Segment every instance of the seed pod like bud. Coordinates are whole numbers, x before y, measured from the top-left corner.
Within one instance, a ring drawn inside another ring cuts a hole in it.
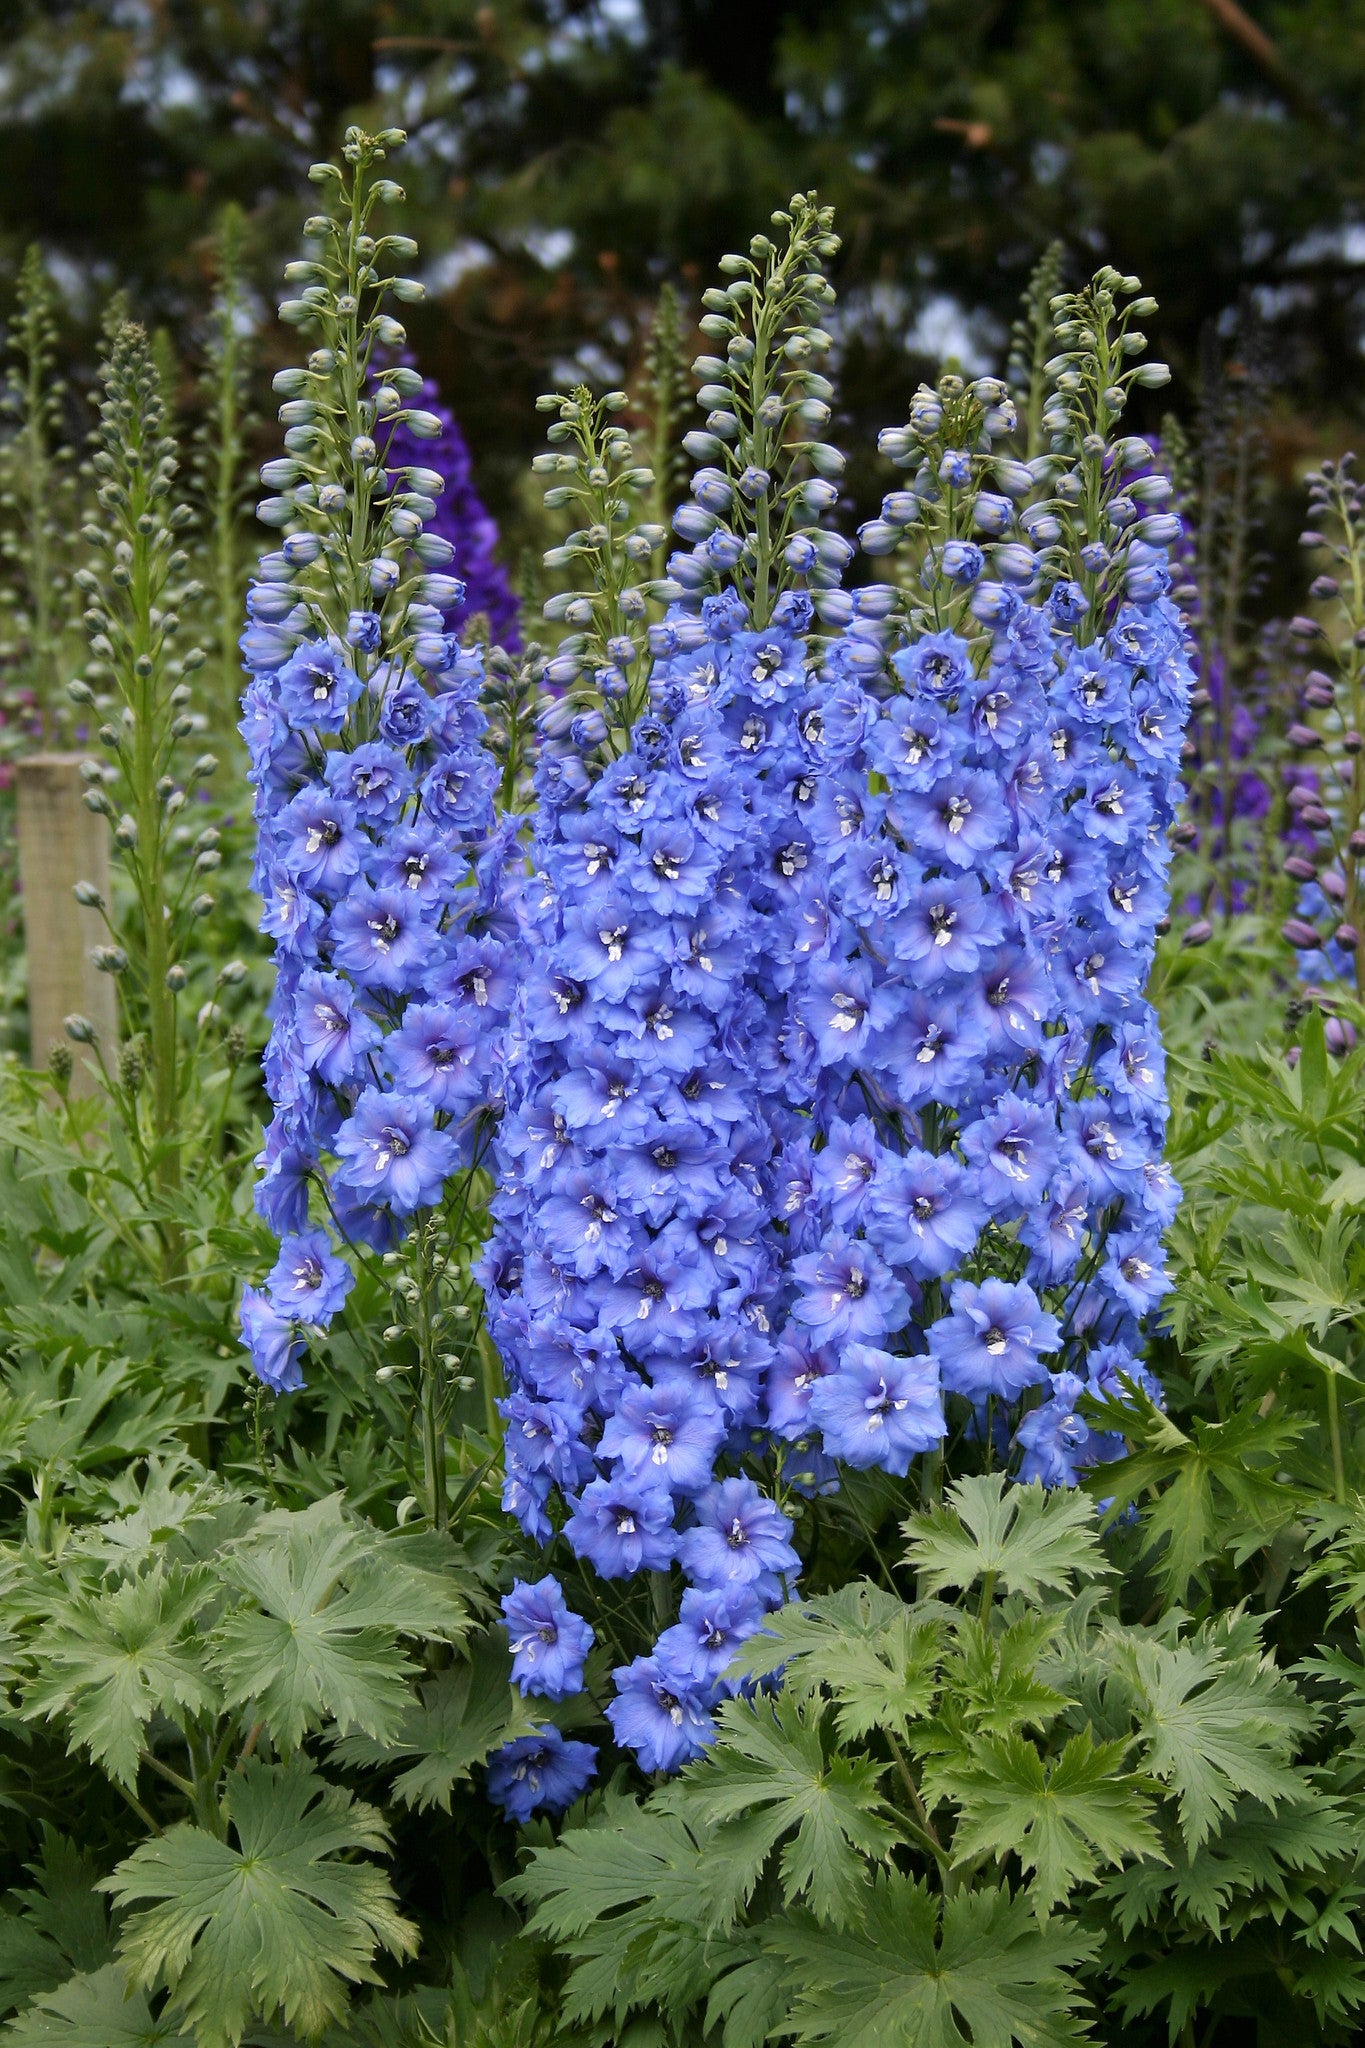
[[[119,1083],[128,1094],[136,1094],[140,1088],[145,1075],[145,1067],[140,1042],[134,1039],[120,1049],[118,1069]]]
[[[61,1041],[54,1041],[49,1048],[48,1061],[48,1071],[50,1077],[59,1090],[64,1090],[72,1076],[74,1062],[70,1047]]]
[[[245,1034],[240,1026],[234,1025],[229,1028],[224,1040],[224,1057],[229,1068],[234,1070],[242,1064],[246,1056],[247,1042]]]

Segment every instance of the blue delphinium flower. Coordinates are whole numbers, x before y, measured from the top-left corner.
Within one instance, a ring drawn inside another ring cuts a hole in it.
[[[598,1751],[594,1745],[564,1738],[556,1727],[548,1726],[533,1735],[516,1738],[493,1753],[487,1764],[488,1795],[513,1823],[524,1824],[537,1812],[562,1813],[581,1795],[595,1774]]]
[[[946,1433],[937,1360],[924,1356],[894,1355],[866,1344],[852,1343],[843,1348],[836,1370],[821,1379],[811,1393],[809,1421],[819,1429],[828,1453],[859,1470],[876,1465],[897,1475],[907,1473],[912,1456],[935,1447]]]
[[[591,1625],[570,1610],[557,1581],[549,1575],[533,1585],[518,1581],[500,1603],[513,1654],[512,1678],[524,1694],[559,1699],[579,1691],[583,1685],[584,1660],[595,1638]]]
[[[710,1687],[666,1651],[639,1658],[612,1673],[618,1692],[605,1710],[619,1744],[632,1750],[646,1771],[675,1771],[701,1753],[715,1739],[715,1726],[709,1709]]]

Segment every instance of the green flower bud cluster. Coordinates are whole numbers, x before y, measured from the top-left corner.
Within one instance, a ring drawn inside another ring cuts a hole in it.
[[[646,572],[666,537],[662,528],[640,517],[640,503],[655,482],[652,470],[636,463],[630,437],[616,417],[628,404],[626,393],[614,390],[597,399],[582,385],[567,395],[547,394],[537,401],[539,411],[554,415],[546,434],[553,447],[533,460],[533,472],[556,479],[545,492],[545,505],[552,511],[567,511],[579,524],[543,558],[552,571],[571,570],[576,586],[554,594],[543,607],[547,620],[571,627],[546,671],[549,683],[568,693],[554,709],[558,716],[583,712],[601,720],[603,742],[611,752],[624,746],[645,694],[648,607],[651,598],[666,595],[665,586]]]
[[[286,453],[263,466],[262,479],[271,494],[255,508],[262,522],[288,531],[274,580],[295,602],[291,623],[300,634],[350,636],[361,672],[386,658],[402,667],[419,635],[441,630],[441,609],[457,600],[447,571],[454,554],[448,542],[424,531],[446,482],[435,470],[408,464],[389,469],[385,456],[396,429],[422,441],[441,434],[437,416],[409,402],[422,390],[419,372],[392,362],[408,338],[389,303],[415,304],[425,296],[422,282],[393,268],[417,255],[417,245],[408,235],[378,232],[377,212],[402,202],[403,188],[375,168],[406,140],[402,130],[387,129],[371,136],[355,126],[346,132],[342,164],[316,163],[308,174],[326,193],[326,209],[305,222],[312,253],[286,266],[286,281],[300,289],[279,307],[280,319],[308,334],[315,344],[303,365],[282,370],[274,377]],[[371,614],[380,620],[377,646],[355,638],[354,620]]]
[[[820,322],[836,296],[821,266],[839,250],[831,208],[819,206],[814,194],[797,195],[770,219],[776,235],[756,234],[746,255],[726,254],[719,266],[728,283],[706,291],[700,329],[723,353],[701,355],[693,365],[706,422],[683,440],[687,455],[703,466],[692,482],[695,504],[679,509],[674,529],[698,546],[688,565],[669,564],[693,588],[699,566],[716,584],[731,583],[750,607],[755,626],[765,625],[778,592],[800,580],[818,590],[836,587],[851,552],[848,542],[821,524],[837,502],[846,458],[823,434],[830,423],[834,388],[818,367],[833,339]]]

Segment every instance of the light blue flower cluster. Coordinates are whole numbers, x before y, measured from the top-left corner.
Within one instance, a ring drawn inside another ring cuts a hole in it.
[[[744,312],[779,295],[772,245],[760,237],[737,285],[707,297],[709,334],[728,337],[727,357],[702,360],[706,433],[688,439],[702,466],[675,529],[694,546],[669,560],[669,608],[636,684],[626,638],[599,711],[567,704],[541,762],[530,975],[516,999],[494,1236],[484,1268],[490,1327],[508,1366],[506,1504],[537,1542],[562,1541],[602,1578],[682,1572],[681,1611],[647,1655],[617,1669],[608,1719],[647,1769],[674,1769],[706,1745],[732,1651],[788,1589],[798,1561],[780,1498],[834,1484],[840,1465],[906,1474],[912,1458],[966,1433],[1022,1477],[1062,1485],[1121,1447],[1081,1406],[1158,1390],[1140,1361],[1143,1323],[1168,1288],[1160,1237],[1178,1197],[1161,1157],[1166,1114],[1161,1039],[1143,993],[1161,916],[1191,671],[1164,559],[1175,530],[1147,443],[1108,432],[1134,379],[1117,277],[1058,307],[1058,327],[1091,337],[1057,363],[1049,457],[1026,465],[992,446],[1015,425],[1003,386],[945,377],[882,444],[913,475],[862,537],[870,552],[908,556],[899,583],[838,589],[848,546],[820,523],[836,495],[837,452],[797,436],[828,418],[827,389],[785,386],[753,339],[802,366],[828,337]],[[507,1617],[524,1687],[575,1689],[585,1629],[550,1578]],[[588,1762],[553,1773],[556,1792],[587,1782]]]
[[[1179,619],[1165,599],[1123,606],[1102,640],[1079,648],[1055,611],[1014,592],[1009,618],[973,640],[942,630],[891,648],[890,671],[864,681],[866,639],[836,645],[803,714],[816,786],[807,807],[811,867],[826,877],[824,941],[802,961],[793,1010],[808,1032],[810,1117],[783,1152],[780,1167],[795,1286],[787,1345],[801,1360],[802,1399],[782,1417],[787,1429],[810,1428],[836,1460],[898,1472],[945,1436],[944,1395],[961,1396],[1020,1449],[1019,1475],[1061,1485],[1116,1448],[1075,1413],[1080,1394],[1141,1380],[1141,1321],[1169,1288],[1160,1240],[1178,1198],[1161,1156],[1166,1110],[1160,1033],[1143,993],[1161,913],[1189,671]],[[1044,1404],[1019,1405],[1036,1388]]]
[[[790,780],[804,765],[789,703],[803,696],[809,597],[787,592],[766,631],[753,631],[733,591],[655,628],[650,712],[637,720],[629,748],[570,796],[562,752],[543,763],[529,975],[515,1002],[493,1240],[484,1268],[489,1327],[508,1371],[505,1504],[537,1542],[554,1535],[553,1501],[564,1503],[563,1533],[574,1554],[607,1579],[680,1566],[691,1590],[652,1654],[620,1669],[609,1718],[647,1768],[676,1768],[710,1738],[710,1708],[731,1650],[782,1597],[797,1562],[788,1519],[741,1463],[771,1443],[766,1392],[782,1266],[773,1233],[770,1170],[785,1062],[786,994],[807,897],[806,860],[790,807]]]
[[[266,905],[262,928],[275,939],[276,985],[264,1075],[275,1112],[266,1134],[256,1206],[282,1240],[280,1257],[263,1290],[245,1291],[242,1326],[258,1377],[278,1391],[301,1385],[302,1326],[326,1326],[344,1301],[352,1276],[310,1210],[310,1184],[342,1240],[382,1250],[395,1244],[415,1212],[438,1205],[448,1176],[477,1162],[514,975],[507,945],[485,932],[500,877],[476,869],[491,835],[496,764],[481,746],[480,663],[450,640],[422,681],[395,664],[356,662],[355,649],[308,637],[276,668],[257,667],[243,699],[258,835],[255,881]]]

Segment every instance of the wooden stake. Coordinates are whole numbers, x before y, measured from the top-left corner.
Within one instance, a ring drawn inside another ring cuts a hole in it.
[[[53,1042],[67,1043],[63,1020],[74,1012],[86,1016],[95,1029],[106,1063],[113,1066],[118,1036],[117,996],[113,977],[95,970],[90,955],[109,936],[98,911],[78,905],[72,892],[77,881],[91,882],[108,902],[111,888],[109,827],[105,818],[84,806],[80,756],[54,753],[21,758],[16,764],[18,841],[23,917],[28,968],[31,1061],[34,1068],[45,1068]],[[91,1049],[74,1044],[73,1093],[91,1094],[97,1082]]]

